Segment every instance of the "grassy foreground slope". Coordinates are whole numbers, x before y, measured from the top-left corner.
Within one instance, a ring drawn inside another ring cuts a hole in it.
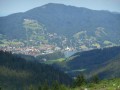
[[[79,87],[71,89],[72,90],[120,90],[120,78],[117,78],[115,79],[104,80],[100,81],[98,84],[92,83],[88,83],[90,84],[86,85]]]

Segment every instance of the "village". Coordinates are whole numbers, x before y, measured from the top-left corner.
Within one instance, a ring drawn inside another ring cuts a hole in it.
[[[67,47],[63,49],[57,46],[51,45],[41,45],[40,47],[34,46],[25,47],[21,46],[23,47],[19,46],[20,47],[16,46],[18,47],[12,46],[8,46],[2,47],[4,46],[1,47],[0,45],[0,50],[12,52],[14,55],[14,53],[17,54],[22,54],[36,56],[40,55],[53,53],[57,51],[63,51],[61,52],[70,51],[74,51],[75,49],[71,47]]]

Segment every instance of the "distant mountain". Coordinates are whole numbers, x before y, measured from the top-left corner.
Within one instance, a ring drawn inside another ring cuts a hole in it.
[[[70,85],[72,83],[72,79],[66,74],[56,69],[51,66],[43,64],[41,64],[37,62],[35,61],[37,60],[32,60],[33,57],[26,57],[26,59],[21,58],[19,55],[14,55],[9,52],[6,52],[0,51],[0,84],[1,88],[3,88],[5,90],[14,90],[12,89],[19,90],[28,90],[28,87],[31,85],[38,87],[38,86],[42,85],[46,82],[48,82],[49,85],[53,83],[53,82],[57,80],[58,82],[63,84]]]
[[[67,60],[57,64],[55,64],[55,66],[60,68],[67,73],[71,74],[69,75],[75,76],[80,73],[83,73],[89,78],[93,76],[95,74],[99,75],[102,78],[107,78],[120,77],[120,66],[119,68],[120,60],[120,47],[110,47],[112,48],[97,49],[89,51],[81,52],[79,52],[73,55],[67,59]]]
[[[9,39],[17,39],[22,40],[26,39],[26,30],[24,26],[24,21],[27,20],[32,20],[37,22],[43,25],[46,30],[46,32],[52,33],[56,33],[61,36],[65,36],[66,38],[64,39],[69,41],[67,41],[68,46],[76,46],[81,48],[82,49],[94,48],[95,47],[100,48],[106,46],[110,46],[119,45],[120,43],[120,39],[119,41],[120,35],[120,14],[118,13],[114,13],[107,11],[102,10],[98,11],[96,10],[92,10],[85,8],[80,7],[68,6],[62,4],[58,4],[51,3],[44,5],[43,6],[32,9],[23,13],[18,13],[3,17],[0,17],[0,34],[6,35]],[[50,42],[54,42],[58,44],[65,40],[60,40],[62,41],[60,42],[56,42],[59,40],[49,40],[49,37],[47,37],[47,40]],[[46,36],[48,35],[47,33]]]

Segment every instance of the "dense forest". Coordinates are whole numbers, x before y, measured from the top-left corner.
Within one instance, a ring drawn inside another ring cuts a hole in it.
[[[25,90],[23,89],[28,87],[28,86],[32,85],[38,87],[40,85],[44,84],[45,81],[46,83],[47,81],[48,85],[52,84],[52,82],[57,81],[59,83],[69,85],[72,83],[72,79],[66,74],[65,74],[62,72],[56,69],[51,66],[50,66],[43,64],[39,63],[36,61],[29,61],[22,58],[18,55],[14,55],[10,52],[8,52],[0,51],[0,85],[3,89],[4,90]],[[24,89],[26,90],[28,89]]]
[[[76,78],[72,79],[70,76],[73,74],[66,72],[70,75],[68,75],[57,69],[56,70],[54,65],[53,64],[54,68],[51,66],[39,63],[34,57],[30,56],[25,57],[24,55],[20,55],[12,54],[11,52],[1,51],[0,52],[0,90],[82,90],[86,89],[95,90],[99,89],[104,90],[102,89],[113,90],[119,90],[120,81],[119,77],[119,62],[120,58],[119,55],[120,47],[111,47],[113,48],[108,48],[101,50],[96,50],[88,51],[80,53],[77,53],[70,57],[69,59],[74,56],[79,55],[84,58],[89,55],[92,57],[91,52],[93,54],[94,52],[94,57],[99,55],[95,55],[95,53],[99,54],[100,56],[104,54],[106,57],[104,58],[111,59],[107,61],[106,59],[103,60],[105,65],[103,69],[102,68],[98,68],[97,70],[101,69],[105,72],[101,75],[103,76],[106,75],[106,76],[105,80],[101,80],[101,76],[97,72],[95,68],[93,69],[95,69],[90,79],[87,78],[84,72],[78,72],[80,73],[76,75]],[[109,76],[108,74],[110,74],[114,76],[115,74],[118,75],[117,77],[110,77]],[[107,58],[111,55],[112,55],[111,58]],[[76,60],[69,60],[71,61],[75,61]],[[78,57],[74,57],[74,59],[76,58]],[[108,77],[110,78],[109,79],[107,79]],[[109,51],[109,55],[108,54]],[[107,52],[107,56],[106,54]]]

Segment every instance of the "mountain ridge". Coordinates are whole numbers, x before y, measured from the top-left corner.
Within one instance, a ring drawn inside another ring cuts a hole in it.
[[[26,42],[27,38],[26,33],[26,29],[24,25],[25,20],[34,21],[38,22],[37,23],[37,24],[41,24],[43,25],[45,30],[44,32],[44,36],[43,36],[48,43],[47,44],[57,45],[58,47],[63,48],[63,47],[66,48],[67,46],[72,48],[73,47],[78,49],[76,50],[87,50],[93,48],[99,48],[115,46],[120,45],[120,39],[119,41],[120,35],[120,14],[116,14],[108,11],[102,11],[92,10],[84,8],[71,6],[60,4],[48,4],[30,10],[23,13],[18,13],[10,15],[6,17],[0,18],[0,34],[7,35],[5,36],[11,40],[16,39],[19,41],[21,41]],[[35,34],[30,32],[28,35],[29,36],[35,36]],[[58,36],[51,39],[51,35],[53,36],[54,34]],[[30,28],[29,26],[29,31],[33,31],[34,27]],[[35,37],[37,37],[41,38],[41,34],[39,34]],[[36,39],[35,43],[36,42],[39,41],[40,43],[41,39]],[[86,32],[84,33],[80,34],[82,33],[80,32]],[[77,39],[76,37],[77,35]]]
[[[105,15],[107,14],[120,15],[120,14],[114,14],[108,11],[107,12],[105,11],[91,10],[86,8],[76,7],[72,6],[68,6],[61,4],[52,4],[54,3],[50,4],[52,3],[48,4],[32,9],[23,13],[18,13],[7,16],[7,18],[12,17],[16,18],[14,17],[17,15],[19,15],[18,17],[20,18],[20,16],[22,20],[22,18],[24,19],[26,18],[37,19],[37,20],[39,21],[41,20],[43,24],[45,24],[45,20],[44,22],[45,18],[47,19],[48,17],[50,22],[51,21],[53,20],[50,20],[49,16],[51,16],[51,19],[55,18],[55,17],[52,15],[47,15],[51,13],[52,14],[53,14],[57,15],[57,12],[59,17],[60,14],[61,16],[63,12],[65,20],[65,21],[64,20],[64,18],[62,21],[62,18],[57,18],[55,19],[59,19],[57,21],[61,24],[63,23],[61,22],[65,22],[66,25],[68,26],[69,24],[72,25],[71,21],[68,20],[73,17],[70,17],[69,19],[69,15],[72,14],[76,13],[77,14],[83,17],[85,16],[83,16],[85,13],[86,15],[86,10],[87,12],[87,17],[89,17],[89,13],[94,14],[95,11],[100,15],[96,15],[99,17],[97,18],[101,18],[98,16],[102,16],[99,14],[105,12],[103,13],[107,13]],[[78,23],[80,23],[79,19],[80,20],[79,18],[78,20],[78,15],[76,19],[75,19],[75,15],[74,18]],[[39,19],[36,18],[38,18],[39,15],[39,18],[40,18],[40,16],[44,18],[44,20],[42,19],[43,18]],[[48,16],[43,16],[42,13],[45,13],[43,14]],[[66,19],[68,18],[67,23],[66,23]],[[81,21],[84,22],[85,18]],[[46,8],[41,8],[45,6],[46,6]],[[45,11],[45,9],[48,9],[48,11]],[[66,13],[67,16],[66,17],[64,13]],[[21,17],[19,14],[23,14],[22,15]],[[62,11],[60,10],[61,8],[62,10]],[[46,12],[50,11],[49,12],[49,13]],[[2,23],[4,23],[3,20]],[[64,24],[62,25],[63,27],[64,25]],[[49,26],[47,25],[46,25],[47,27]],[[37,14],[35,13],[38,12]],[[83,12],[83,14],[82,16],[82,14]],[[55,20],[54,22],[56,22]],[[83,25],[82,23],[81,25]],[[70,29],[69,27],[68,29]],[[65,11],[66,10],[68,11]],[[56,11],[56,14],[55,13]],[[53,28],[53,25],[52,26]]]
[[[0,19],[2,17],[6,17],[11,15],[16,14],[24,13],[30,10],[33,10],[34,9],[43,7],[44,8],[45,6],[56,5],[68,6],[66,7],[70,6],[68,7],[81,8],[88,9],[88,10],[101,11],[109,12],[115,14],[120,14],[120,12],[116,12],[108,10],[97,10],[91,9],[84,7],[80,7],[72,5],[69,5],[57,3],[49,3],[39,6],[33,8],[23,12],[19,12],[10,14],[5,16],[0,16]]]

